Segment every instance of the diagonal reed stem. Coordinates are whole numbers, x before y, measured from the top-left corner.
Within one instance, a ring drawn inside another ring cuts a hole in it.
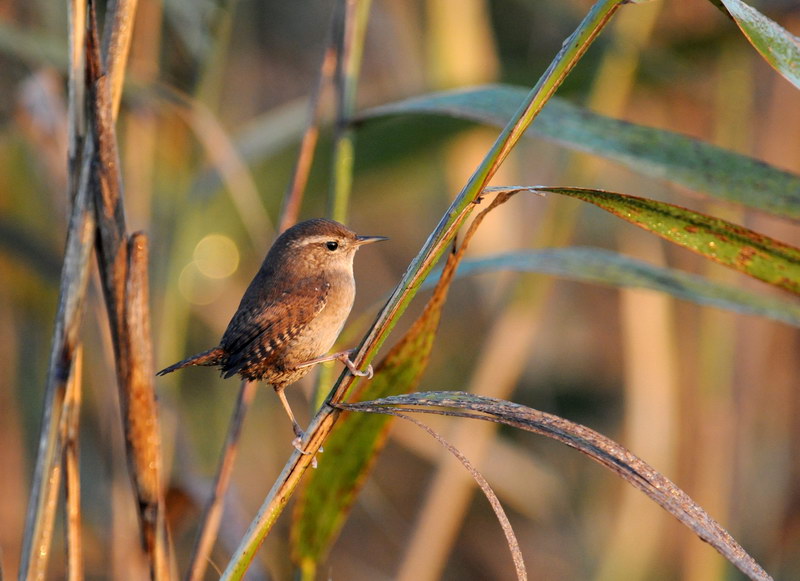
[[[523,104],[499,136],[491,149],[465,186],[442,217],[439,223],[409,267],[352,359],[355,365],[361,369],[369,363],[415,295],[423,281],[481,199],[481,193],[502,162],[541,110],[619,7],[625,0],[599,0],[564,44],[561,50],[531,91]],[[304,439],[304,455],[297,451],[291,456],[269,493],[223,574],[222,579],[242,579],[257,550],[282,511],[304,472],[335,423],[339,412],[330,406],[344,400],[355,378],[346,372],[341,375],[321,409],[312,421]]]

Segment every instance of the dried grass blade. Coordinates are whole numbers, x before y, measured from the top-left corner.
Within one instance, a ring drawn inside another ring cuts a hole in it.
[[[554,415],[503,400],[461,392],[447,392],[427,392],[384,398],[380,400],[350,404],[338,404],[339,409],[377,413],[416,412],[480,419],[497,422],[548,437],[572,447],[609,469],[644,493],[708,543],[752,580],[769,581],[773,578],[737,543],[735,539],[685,493],[671,481],[618,443],[587,427]],[[393,411],[386,411],[389,406]]]

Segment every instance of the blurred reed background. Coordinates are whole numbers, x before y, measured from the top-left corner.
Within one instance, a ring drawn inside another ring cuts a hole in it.
[[[623,291],[536,275],[502,273],[466,279],[454,285],[422,390],[462,389],[517,401],[588,425],[619,441],[677,483],[729,530],[777,579],[800,579],[800,334],[788,325],[700,306],[648,291]],[[140,1],[118,128],[129,228],[149,234],[154,347],[157,368],[216,344],[272,239],[306,116],[306,98],[317,77],[330,19],[331,2]],[[5,576],[16,576],[39,425],[66,226],[66,10],[62,2],[0,2],[0,337],[0,555]],[[708,2],[649,2],[620,14],[559,91],[559,96],[608,115],[697,137],[795,172],[800,171],[800,95],[763,62],[732,23]],[[638,492],[574,452],[535,436],[445,419],[426,418],[477,463],[508,509],[534,579],[732,579],[738,574],[718,554]],[[505,541],[487,504],[458,464],[413,426],[397,425],[321,574],[332,579],[505,579],[513,575]],[[585,1],[373,0],[358,96],[359,109],[441,89],[495,82],[531,86],[591,5]],[[357,256],[358,297],[344,341],[354,345],[415,253],[495,138],[497,130],[439,118],[404,118],[370,123],[357,132],[354,181],[348,223],[360,233],[390,236],[391,242]],[[85,389],[80,433],[85,567],[88,578],[137,579],[138,531],[125,463],[110,342],[96,274],[83,326]],[[157,381],[169,481],[168,510],[179,565],[185,564],[238,387],[207,369],[190,369]],[[574,244],[602,247],[766,293],[771,290],[572,199],[518,196],[487,218],[470,251],[474,254]],[[797,224],[707,198],[537,138],[520,143],[493,183],[588,186],[658,198],[719,216],[796,245],[800,242]],[[216,578],[290,452],[291,431],[276,397],[261,388],[245,425],[228,505],[208,578]],[[330,172],[330,129],[324,130],[301,217],[324,215]],[[265,542],[253,574],[289,578],[288,516]],[[800,31],[800,10],[794,3],[773,0],[758,7],[793,33]],[[302,424],[307,421],[310,380],[289,391]],[[59,526],[49,572],[57,579],[65,573]]]

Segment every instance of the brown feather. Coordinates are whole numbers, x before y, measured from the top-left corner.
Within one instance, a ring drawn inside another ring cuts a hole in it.
[[[224,352],[219,346],[206,351],[193,355],[158,372],[157,375],[161,376],[189,366],[213,366],[221,364],[224,358]]]

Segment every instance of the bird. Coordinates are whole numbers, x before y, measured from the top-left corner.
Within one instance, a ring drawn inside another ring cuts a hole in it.
[[[267,382],[274,388],[291,422],[295,437],[293,444],[298,450],[304,433],[295,417],[283,391],[306,375],[315,364],[338,359],[356,376],[372,377],[371,365],[364,371],[357,369],[350,359],[351,350],[328,354],[341,331],[353,305],[356,290],[353,271],[354,255],[361,246],[389,239],[382,236],[360,236],[339,222],[322,218],[316,218],[301,222],[289,228],[277,237],[243,296],[218,345],[167,367],[156,373],[161,376],[189,366],[217,366],[225,379],[237,374],[246,380]]]

